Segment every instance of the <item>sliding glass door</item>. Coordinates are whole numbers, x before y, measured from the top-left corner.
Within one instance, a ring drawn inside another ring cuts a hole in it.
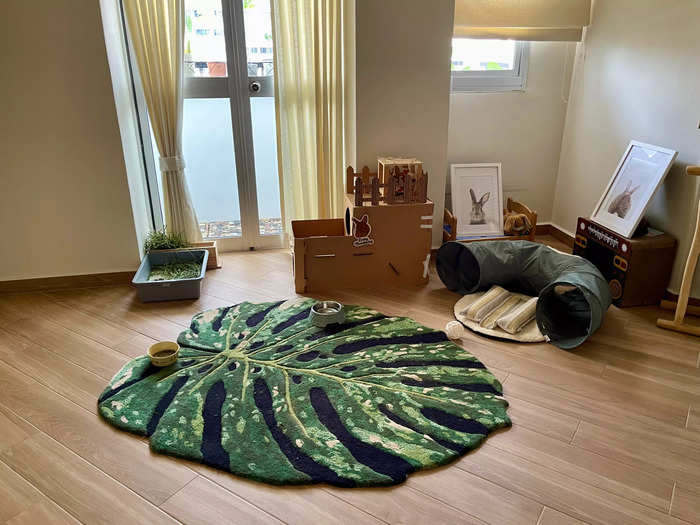
[[[273,81],[273,46],[269,0],[185,0],[185,77],[183,129],[183,153],[186,165],[186,176],[203,236],[206,240],[217,239],[221,250],[282,247],[282,231],[277,161],[276,128]]]

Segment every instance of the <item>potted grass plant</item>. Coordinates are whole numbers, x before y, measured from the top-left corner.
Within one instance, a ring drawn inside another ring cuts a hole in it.
[[[209,253],[207,269],[217,268],[221,268],[221,262],[218,254],[218,250],[216,241],[208,241],[189,243],[181,234],[168,232],[165,230],[153,230],[148,234],[144,243],[144,253],[148,253],[162,251],[174,251],[186,249],[205,249]]]

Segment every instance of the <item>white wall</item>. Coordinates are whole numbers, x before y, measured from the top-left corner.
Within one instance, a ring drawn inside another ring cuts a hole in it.
[[[0,84],[0,156],[1,160],[0,219],[4,248],[0,261],[0,280],[134,270],[139,262],[139,253],[106,54],[98,3],[93,0],[47,1],[3,0],[0,21],[0,43],[3,78]]]
[[[423,161],[424,170],[429,172],[428,196],[435,202],[433,245],[439,246],[441,239],[447,153],[450,78],[449,73],[454,7],[454,0],[431,2],[420,0],[356,0],[356,170],[366,165],[375,170],[378,155],[408,155],[417,157]]]
[[[550,221],[566,110],[566,105],[576,44],[561,42],[531,42],[530,46],[529,65],[525,90],[520,92],[474,93],[453,93],[450,97],[448,155],[448,164],[490,162],[501,162],[504,204],[508,196],[520,201],[538,212],[538,222]],[[447,188],[449,206],[451,206],[449,172]]]
[[[651,225],[675,235],[680,243],[669,289],[676,294],[679,289],[684,262],[688,252],[700,193],[700,179],[684,175],[684,164],[700,164],[700,68],[697,61],[700,56],[700,2],[696,0],[676,0],[669,2],[654,0],[596,0],[592,24],[587,31],[585,43],[577,57],[562,147],[553,211],[553,222],[566,230],[574,230],[577,216],[588,216],[600,197],[629,141],[634,139],[678,150],[678,160],[652,203],[647,215]],[[693,296],[700,297],[700,278],[696,277]]]

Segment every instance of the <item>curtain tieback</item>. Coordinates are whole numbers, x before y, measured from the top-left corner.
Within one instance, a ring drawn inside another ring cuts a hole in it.
[[[179,156],[172,156],[170,157],[160,157],[159,161],[160,165],[160,171],[164,172],[167,171],[174,171],[181,170],[185,168],[185,163],[183,158]]]

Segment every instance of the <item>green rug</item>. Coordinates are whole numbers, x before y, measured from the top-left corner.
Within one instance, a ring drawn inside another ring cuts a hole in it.
[[[152,367],[147,356],[134,359],[118,372],[98,400],[99,414],[116,427],[149,437],[152,450],[197,461],[246,477],[275,484],[298,484],[324,482],[340,486],[366,486],[400,484],[410,472],[442,465],[478,446],[492,430],[510,425],[500,383],[474,356],[448,340],[444,333],[425,327],[408,318],[387,317],[365,307],[348,306],[345,324],[320,328],[314,327],[306,320],[313,300],[301,299],[293,301],[255,304],[245,302],[235,306],[206,311],[195,316],[190,327],[177,338],[182,348],[177,364],[164,368]]]

